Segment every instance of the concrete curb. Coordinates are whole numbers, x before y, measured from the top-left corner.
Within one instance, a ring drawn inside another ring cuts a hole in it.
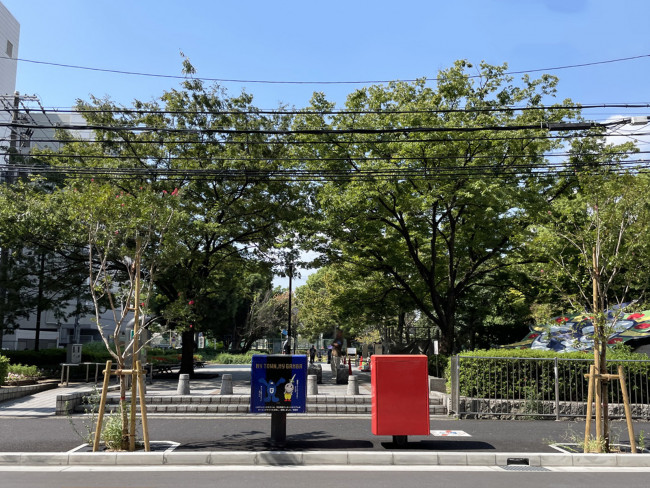
[[[496,453],[482,452],[476,453],[454,452],[413,452],[391,451],[374,452],[352,451],[309,451],[303,452],[283,451],[177,452],[140,452],[131,453],[119,452],[82,453],[77,452],[63,453],[0,453],[0,466],[62,466],[85,465],[100,466],[131,465],[149,466],[172,465],[187,465],[204,466],[208,465],[267,466],[295,466],[350,465],[366,466],[377,465],[421,466],[505,466],[525,460],[529,466],[538,467],[650,467],[650,454],[577,454],[555,453]]]

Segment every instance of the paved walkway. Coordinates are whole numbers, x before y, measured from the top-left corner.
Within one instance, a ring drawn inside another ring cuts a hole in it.
[[[68,387],[61,386],[21,398],[0,403],[0,417],[37,417],[54,416],[56,411],[56,399],[58,395],[90,390],[95,386],[101,390],[101,382],[96,385],[92,383],[70,383]],[[191,395],[212,395],[219,394],[224,373],[231,374],[233,379],[233,394],[250,394],[250,365],[208,365],[195,371],[198,378],[190,380],[190,389]],[[155,378],[152,384],[146,385],[147,395],[175,395],[178,384],[178,378],[170,374],[169,378],[161,379]],[[338,385],[334,383],[329,365],[323,363],[323,383],[318,385],[318,395],[345,395],[347,391],[347,384]],[[352,373],[357,377],[360,395],[371,395],[370,378],[370,373],[356,370]]]

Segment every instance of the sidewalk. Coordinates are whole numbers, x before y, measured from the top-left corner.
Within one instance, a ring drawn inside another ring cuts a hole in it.
[[[101,377],[99,383],[70,383],[68,387],[61,386],[25,397],[0,403],[0,417],[12,416],[23,417],[33,417],[54,416],[56,412],[57,396],[85,392],[96,388],[101,391]],[[196,369],[197,378],[190,380],[190,396],[204,396],[219,395],[224,374],[232,374],[233,394],[238,400],[246,400],[242,405],[248,405],[248,398],[241,398],[250,395],[250,365],[207,365],[203,368]],[[168,375],[170,377],[154,378],[153,383],[146,385],[146,397],[177,397],[178,375]],[[347,395],[348,384],[335,384],[332,380],[332,376],[328,365],[322,362],[323,370],[323,383],[318,385],[318,396],[329,397],[342,397]],[[356,370],[352,373],[357,379],[359,387],[359,395],[367,397],[368,403],[371,395],[370,378],[370,373]],[[114,391],[109,393],[110,398],[116,399],[118,394]],[[191,400],[185,396],[175,404]],[[115,385],[115,380],[111,379],[111,385]],[[186,411],[179,413],[191,413]]]

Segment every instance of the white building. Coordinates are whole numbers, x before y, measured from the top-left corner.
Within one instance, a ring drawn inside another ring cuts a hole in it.
[[[16,87],[17,61],[18,53],[20,26],[18,22],[0,0],[0,102],[13,104],[13,97]],[[9,130],[5,127],[0,127],[0,146],[8,147],[9,143]],[[0,122],[5,123],[9,122],[11,118],[9,113],[5,111],[0,111]],[[7,151],[3,148],[2,153]]]

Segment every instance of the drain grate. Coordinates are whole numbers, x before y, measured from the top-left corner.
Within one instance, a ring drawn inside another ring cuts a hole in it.
[[[508,465],[506,466],[500,466],[501,469],[508,471],[517,471],[538,472],[546,472],[551,471],[547,468],[538,466],[518,465]]]

